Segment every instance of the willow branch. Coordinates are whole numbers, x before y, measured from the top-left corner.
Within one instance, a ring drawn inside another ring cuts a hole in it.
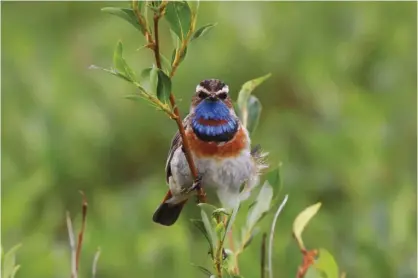
[[[155,43],[153,39],[149,28],[147,22],[141,13],[141,12],[138,8],[137,4],[137,0],[132,0],[132,8],[141,26],[143,27],[145,39],[146,39],[147,43],[146,47],[153,49],[155,45]]]
[[[87,208],[88,204],[84,194],[84,192],[80,191],[81,194],[83,199],[82,208],[82,226],[80,231],[78,235],[77,247],[76,258],[76,269],[78,272],[79,266],[79,262],[81,251],[82,245],[85,229],[87,212]]]
[[[190,146],[188,140],[186,136],[185,130],[179,110],[177,107],[174,95],[171,91],[169,99],[175,117],[172,117],[176,122],[182,141],[184,152],[191,172],[194,179],[197,179],[198,175],[198,172],[196,167],[190,150]],[[164,13],[168,1],[164,1],[159,8],[159,12],[154,14],[154,45],[153,49],[156,62],[158,68],[162,70],[159,48],[159,35],[158,28],[159,20]],[[190,30],[188,34],[187,39],[182,42],[182,46],[179,51],[176,52],[175,61],[174,59],[172,70],[170,73],[170,79],[174,76],[175,70],[180,62],[180,57],[179,53],[183,53],[185,48],[187,47],[187,43],[192,33],[192,30]],[[206,202],[205,193],[202,188],[198,188],[198,198],[199,202]],[[193,26],[191,29],[194,29]]]

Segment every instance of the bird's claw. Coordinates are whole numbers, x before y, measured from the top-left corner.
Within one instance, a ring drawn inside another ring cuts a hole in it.
[[[195,190],[200,190],[201,187],[202,177],[203,176],[199,175],[198,176],[194,181],[191,187],[183,189],[183,193],[185,194],[188,194]]]

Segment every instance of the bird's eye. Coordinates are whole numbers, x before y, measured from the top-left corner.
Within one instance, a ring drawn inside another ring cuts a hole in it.
[[[198,97],[202,99],[206,98],[207,96],[208,98],[208,94],[206,92],[202,91],[201,90],[198,94]]]
[[[217,95],[219,99],[224,100],[227,98],[227,93],[223,92],[221,93],[220,93]]]

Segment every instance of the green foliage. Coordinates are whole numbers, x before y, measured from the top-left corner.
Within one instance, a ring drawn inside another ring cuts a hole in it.
[[[200,80],[211,77],[220,78],[228,84],[234,97],[245,80],[270,72],[273,76],[253,92],[263,106],[258,128],[252,134],[252,141],[269,152],[269,162],[273,168],[281,161],[282,190],[291,196],[278,220],[274,239],[273,266],[275,277],[294,277],[302,257],[289,234],[295,217],[307,204],[324,203],[302,235],[307,248],[324,247],[333,254],[340,268],[348,273],[347,277],[385,277],[393,272],[403,277],[416,277],[416,154],[416,104],[416,2],[410,2],[302,2],[225,2],[201,2],[196,27],[218,21],[216,28],[189,45],[186,57],[172,83],[182,117],[188,113],[191,95]],[[68,274],[69,260],[67,236],[63,219],[66,210],[79,212],[79,189],[84,190],[90,201],[86,236],[81,260],[80,277],[91,277],[91,262],[98,245],[102,247],[96,278],[131,277],[207,277],[190,265],[190,260],[212,270],[206,239],[187,220],[200,217],[200,210],[189,201],[177,224],[167,229],[154,224],[149,218],[166,192],[164,165],[170,141],[176,129],[171,121],[145,104],[136,87],[130,83],[86,69],[90,64],[112,66],[112,55],[117,41],[121,39],[124,47],[123,56],[137,75],[153,65],[150,48],[134,51],[145,44],[141,32],[120,20],[99,11],[104,5],[126,8],[127,2],[25,2],[11,1],[2,3],[2,101],[2,245],[7,251],[17,242],[23,242],[16,259],[22,266],[15,277],[61,277]],[[247,277],[259,277],[259,233],[239,258],[240,272]],[[167,22],[162,17],[160,34],[163,55],[170,61],[173,48]],[[241,226],[245,221],[250,200],[242,203],[236,217],[234,231],[238,240]],[[269,213],[257,226],[262,231],[269,229],[273,215]],[[153,12],[144,3],[142,10],[149,20]],[[132,102],[122,99],[125,95],[142,101]],[[197,2],[189,2],[193,12]],[[274,200],[272,212],[278,207]],[[275,196],[280,192],[273,186]]]
[[[17,250],[21,247],[21,243],[13,247],[3,255],[1,256],[2,258],[2,265],[1,270],[2,268],[2,274],[1,276],[5,278],[14,278],[16,274],[20,267],[20,265],[16,265],[16,258],[15,260]],[[2,252],[3,253],[3,249]]]
[[[101,9],[102,12],[114,15],[119,17],[125,20],[144,34],[145,30],[143,26],[141,25],[136,16],[134,11],[132,9],[126,8],[107,7]],[[138,8],[140,8],[140,4],[139,4],[138,4]],[[140,2],[139,0],[137,3],[141,3]]]
[[[178,37],[181,41],[185,40],[188,33],[191,27],[192,12],[189,5],[186,1],[169,1],[166,8],[165,18],[169,24],[171,29]]]
[[[216,23],[211,23],[206,25],[205,25],[196,30],[193,34],[190,40],[191,41],[192,41],[199,38],[200,37],[208,33],[211,29],[217,25]]]

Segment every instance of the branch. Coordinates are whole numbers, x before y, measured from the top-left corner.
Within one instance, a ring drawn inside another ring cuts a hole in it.
[[[82,208],[82,226],[80,231],[78,235],[77,249],[76,258],[76,269],[78,272],[79,264],[79,260],[81,252],[81,250],[85,228],[87,212],[87,208],[88,204],[83,191],[80,191],[81,194],[83,199]]]
[[[181,116],[176,104],[175,98],[173,93],[171,91],[169,99],[175,117],[172,117],[176,122],[179,132],[181,136],[184,151],[189,167],[194,179],[198,179],[198,172],[192,157],[188,140],[186,136],[185,129],[183,125]],[[164,12],[166,6],[168,2],[164,1],[160,6],[158,12],[154,14],[154,40],[155,44],[153,48],[155,58],[158,69],[162,69],[159,50],[159,36],[158,28],[159,20]],[[174,75],[175,71],[178,66],[180,62],[180,53],[183,53],[186,47],[193,30],[189,30],[186,40],[183,41],[180,50],[176,51],[176,55],[173,64],[172,70],[170,74],[170,80]],[[205,203],[206,201],[206,195],[203,189],[199,187],[198,192],[198,201]],[[193,27],[190,29],[194,29]]]
[[[269,277],[272,278],[273,278],[272,260],[273,244],[274,231],[275,227],[278,217],[283,209],[288,199],[288,195],[285,195],[285,196],[276,213],[274,216],[273,222],[271,228],[269,242],[268,263],[268,267]]]

